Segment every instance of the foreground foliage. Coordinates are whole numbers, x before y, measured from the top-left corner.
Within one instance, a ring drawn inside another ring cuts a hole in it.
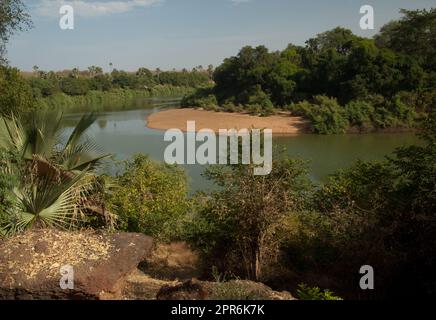
[[[34,227],[50,227],[70,228],[78,225],[86,220],[86,214],[96,209],[99,205],[92,196],[102,191],[98,180],[93,172],[107,155],[102,155],[95,151],[95,145],[86,137],[85,133],[95,120],[95,115],[84,115],[69,136],[63,135],[62,118],[61,114],[41,113],[35,113],[29,118],[25,117],[18,119],[14,116],[0,118],[0,149],[2,153],[1,180],[1,196],[2,208],[0,226],[3,234],[10,234]]]
[[[117,186],[109,200],[111,208],[118,213],[120,229],[132,232],[141,232],[152,236],[161,241],[166,241],[177,240],[180,236],[181,232],[180,228],[183,222],[189,208],[189,201],[187,198],[187,183],[185,173],[177,167],[161,164],[154,162],[144,155],[137,155],[133,160],[125,163],[124,172],[119,175],[114,182]]]
[[[262,278],[262,271],[268,262],[277,252],[277,245],[276,232],[284,218],[300,208],[309,185],[306,179],[304,170],[299,163],[287,160],[283,160],[273,164],[274,170],[269,176],[254,176],[252,166],[230,166],[226,168],[215,167],[207,171],[206,175],[217,184],[219,190],[200,198],[199,209],[194,217],[194,221],[187,226],[187,238],[206,256],[205,260],[210,264],[218,266],[223,272],[229,272],[241,275],[246,278],[258,281]]]

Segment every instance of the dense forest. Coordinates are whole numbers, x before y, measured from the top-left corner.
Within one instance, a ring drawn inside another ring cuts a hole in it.
[[[242,48],[238,55],[227,59],[213,73],[214,87],[200,90],[185,99],[183,105],[187,107],[200,107],[208,109],[230,111],[248,111],[254,114],[269,115],[278,109],[291,111],[293,115],[303,116],[310,120],[314,132],[323,134],[342,133],[352,128],[362,131],[391,128],[410,128],[415,126],[417,120],[430,112],[436,102],[435,87],[436,81],[436,9],[410,11],[402,10],[403,19],[387,23],[373,39],[358,37],[349,30],[339,27],[323,33],[307,41],[305,47],[290,45],[283,51],[271,52],[264,46]]]

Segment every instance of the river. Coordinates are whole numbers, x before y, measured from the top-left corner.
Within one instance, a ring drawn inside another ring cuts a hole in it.
[[[166,108],[178,107],[178,100],[166,98],[164,99],[155,98],[138,101],[127,106],[113,107],[109,109],[99,106],[84,108],[65,113],[66,126],[71,128],[80,118],[83,112],[96,111],[99,119],[92,126],[88,132],[103,152],[113,154],[117,160],[127,159],[138,153],[143,153],[158,161],[163,161],[164,151],[169,142],[163,140],[164,131],[147,128],[147,118],[150,114]],[[273,142],[275,146],[286,147],[287,153],[290,157],[308,160],[311,178],[315,181],[323,181],[331,174],[339,169],[348,167],[358,159],[367,160],[379,160],[392,153],[397,147],[411,145],[418,141],[414,133],[400,133],[396,134],[358,134],[325,136],[306,134],[291,136],[274,137]],[[201,176],[205,166],[195,165],[183,165],[188,175],[191,192],[210,189],[212,184]],[[113,174],[113,168],[106,167],[106,171]]]

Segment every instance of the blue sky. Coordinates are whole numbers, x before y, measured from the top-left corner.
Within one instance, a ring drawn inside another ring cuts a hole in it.
[[[237,54],[240,48],[246,45],[264,45],[273,50],[283,49],[290,43],[302,45],[308,39],[319,33],[338,26],[343,26],[362,36],[372,37],[377,30],[386,22],[399,17],[399,8],[413,9],[434,7],[434,0],[301,0],[107,0],[26,0],[35,26],[31,31],[19,34],[12,38],[8,47],[8,57],[12,65],[24,70],[31,70],[35,64],[44,70],[61,70],[76,67],[83,69],[91,65],[99,65],[107,70],[109,62],[113,63],[115,68],[134,71],[142,66],[150,68],[172,69],[191,68],[198,65],[219,65],[224,58]],[[75,30],[61,30],[59,26],[59,10],[62,4],[71,4],[75,9]],[[359,28],[360,7],[366,4],[373,5],[375,12],[375,31],[370,30],[364,31]]]

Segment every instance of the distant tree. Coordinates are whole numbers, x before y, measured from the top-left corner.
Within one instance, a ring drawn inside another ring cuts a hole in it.
[[[155,71],[156,76],[157,78],[157,82],[160,83],[160,76],[161,72],[162,72],[160,68],[156,68]]]
[[[73,68],[70,73],[70,77],[77,79],[79,77],[80,73],[79,69],[77,68]]]
[[[212,64],[210,64],[207,69],[207,72],[210,78],[211,78],[213,77],[214,67]]]
[[[5,53],[6,55],[6,45],[9,39],[15,32],[19,31],[23,31],[29,29],[32,25],[29,14],[26,12],[26,8],[21,0],[2,0],[0,3],[0,64],[4,64],[6,61]]]
[[[149,69],[142,67],[141,69],[140,67],[136,73],[136,74],[138,77],[142,77],[151,78],[152,77],[152,73]]]
[[[93,77],[97,76],[98,75],[102,75],[103,73],[103,69],[101,67],[95,66],[90,66],[89,68],[88,66],[88,71],[90,76]]]

